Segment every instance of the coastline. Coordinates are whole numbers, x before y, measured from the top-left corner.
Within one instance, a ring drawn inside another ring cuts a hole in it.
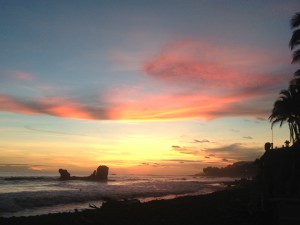
[[[0,218],[0,224],[4,225],[9,224],[20,224],[24,225],[39,224],[49,225],[58,224],[79,224],[83,225],[88,224],[141,224],[145,225],[150,224],[219,224],[270,224],[266,219],[271,217],[260,210],[257,189],[250,184],[245,186],[225,189],[208,194],[193,196],[187,196],[164,200],[156,200],[142,203],[126,204],[110,204],[98,209],[90,209],[80,212],[75,210],[73,213],[63,213],[49,214],[37,216],[22,217]]]
[[[18,212],[10,211],[4,213],[0,213],[0,218],[25,217],[36,216],[40,216],[50,214],[65,213],[76,212],[74,211],[81,212],[90,209],[90,205],[94,205],[100,207],[105,203],[107,199],[114,201],[130,200],[134,199],[140,201],[138,202],[144,203],[152,201],[167,200],[184,197],[189,196],[195,196],[209,194],[218,191],[223,190],[227,188],[235,186],[235,181],[231,182],[227,181],[225,182],[221,182],[208,189],[204,188],[200,190],[195,192],[182,193],[148,196],[140,196],[134,195],[128,198],[112,198],[106,197],[101,199],[95,200],[87,200],[83,202],[74,202],[70,203],[47,206],[35,208],[30,208],[19,211]]]
[[[233,179],[221,178],[206,178],[187,176],[138,176],[134,175],[126,176],[120,175],[115,177],[114,181],[111,180],[106,183],[99,182],[75,181],[62,181],[55,177],[43,177],[35,178],[29,177],[5,178],[0,179],[0,217],[12,217],[44,215],[50,213],[73,212],[75,208],[81,211],[85,209],[89,209],[89,203],[99,206],[107,199],[119,200],[128,199],[137,199],[143,202],[164,199],[170,199],[183,196],[205,194],[226,188],[224,183]]]

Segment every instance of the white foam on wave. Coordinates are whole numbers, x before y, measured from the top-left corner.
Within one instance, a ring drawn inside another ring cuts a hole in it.
[[[102,199],[109,198],[115,199],[134,198],[138,198],[145,201],[161,198],[172,198],[178,196],[183,196],[189,194],[202,194],[211,192],[219,188],[221,188],[215,185],[221,179],[205,179],[197,177],[155,176],[116,176],[113,181],[108,181],[107,183],[80,181],[61,181],[56,178],[46,179],[16,179],[6,180],[0,179],[0,188],[3,183],[5,187],[0,190],[0,216],[18,216],[23,214],[28,215],[35,215],[53,212],[60,212],[68,210],[72,211],[76,208],[88,208],[88,203],[97,201],[101,202]],[[9,189],[11,191],[4,191]]]

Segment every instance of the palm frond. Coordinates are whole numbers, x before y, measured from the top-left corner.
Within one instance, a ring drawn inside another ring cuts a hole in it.
[[[272,129],[274,125],[278,123],[280,123],[279,126],[282,127],[282,126],[285,121],[285,120],[282,119],[282,118],[278,118],[274,120],[273,120],[271,125]]]
[[[295,51],[294,51],[293,55],[292,64],[295,63],[299,62],[300,64],[300,49],[299,49]]]
[[[297,77],[295,78],[290,81],[289,88],[288,90],[293,94],[297,93],[298,91],[299,93],[300,87],[300,77]]]
[[[287,98],[291,97],[291,92],[288,90],[284,89],[280,91],[280,95],[282,95],[279,97],[287,97]]]
[[[300,29],[298,29],[294,31],[291,39],[290,40],[289,45],[291,49],[295,49],[293,48],[298,45],[299,43],[300,45]]]
[[[298,27],[300,24],[300,12],[299,12],[295,14],[292,18],[290,22],[290,25],[292,29]]]
[[[300,77],[300,69],[298,69],[294,74],[294,76],[299,77]]]

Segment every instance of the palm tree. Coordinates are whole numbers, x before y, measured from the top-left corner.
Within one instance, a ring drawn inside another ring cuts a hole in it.
[[[284,122],[287,122],[289,126],[290,134],[290,140],[294,143],[299,140],[300,140],[300,103],[299,98],[300,96],[298,91],[294,90],[292,85],[291,84],[289,90],[283,90],[280,92],[280,96],[278,100],[274,103],[274,106],[271,114],[269,118],[269,119],[272,123],[272,128],[275,124],[279,123],[281,128]]]
[[[300,29],[295,29],[297,30],[294,30],[292,37],[290,40],[289,45],[292,50],[297,46],[300,44]],[[294,29],[300,26],[300,11],[293,16],[291,20],[291,24],[290,24],[292,29]],[[300,49],[297,50],[293,52],[293,58],[292,63],[300,62]],[[297,72],[296,70],[295,76],[299,76],[300,74],[300,70],[298,70]]]
[[[284,122],[288,122],[290,133],[290,140],[294,143],[296,141],[300,141],[300,69],[294,73],[295,77],[291,81],[288,90],[282,90],[278,99],[275,103],[271,114],[269,118],[273,126],[278,123],[282,126]],[[289,43],[291,50],[293,50],[300,45],[300,29],[295,29],[300,26],[300,11],[292,17],[291,22],[291,28],[294,29],[293,34]],[[292,63],[300,62],[300,49],[294,50],[293,56]]]

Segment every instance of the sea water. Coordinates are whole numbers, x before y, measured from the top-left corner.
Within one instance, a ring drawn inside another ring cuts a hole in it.
[[[111,175],[107,182],[98,182],[74,180],[62,181],[57,177],[53,176],[29,177],[0,177],[0,217],[24,216],[63,212],[70,212],[89,208],[89,204],[93,204],[100,207],[105,199],[112,199],[119,200],[136,198],[143,202],[158,199],[165,199],[188,195],[194,195],[210,193],[223,188],[222,181],[228,181],[232,178],[210,178],[198,176],[176,176],[142,175]]]

